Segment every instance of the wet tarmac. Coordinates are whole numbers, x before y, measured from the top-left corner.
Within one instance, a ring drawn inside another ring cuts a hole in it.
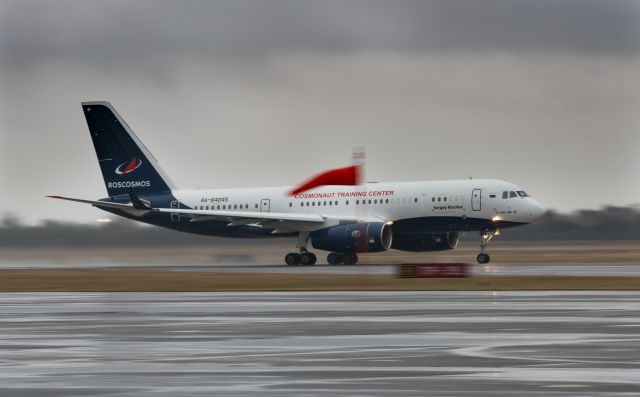
[[[46,269],[65,268],[88,269],[119,269],[142,268],[161,270],[188,271],[237,272],[282,273],[314,274],[391,275],[396,274],[398,265],[378,265],[332,266],[321,264],[314,266],[289,266],[278,264],[224,263],[189,264],[178,266],[174,264],[159,264],[103,263],[95,264],[77,263],[63,264],[18,262],[0,264],[0,269]],[[472,275],[548,275],[595,276],[640,276],[640,263],[584,263],[540,264],[536,263],[516,264],[507,264],[503,263],[482,265],[469,263]]]
[[[528,292],[430,292],[426,293],[198,293],[190,294],[144,293],[65,294],[49,293],[0,294],[0,396],[344,396],[640,396],[640,293]]]

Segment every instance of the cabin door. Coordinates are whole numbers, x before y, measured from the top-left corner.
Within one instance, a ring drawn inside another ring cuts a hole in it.
[[[472,192],[472,210],[475,211],[479,211],[481,210],[482,200],[482,193],[481,189],[474,189]]]

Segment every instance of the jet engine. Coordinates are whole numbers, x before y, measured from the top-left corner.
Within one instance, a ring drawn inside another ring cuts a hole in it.
[[[392,248],[397,250],[418,252],[431,251],[437,251],[450,250],[456,248],[458,244],[460,236],[460,232],[447,232],[443,233],[412,233],[394,234]]]
[[[358,253],[387,251],[392,245],[393,235],[391,226],[381,222],[368,222],[363,223],[340,225],[330,227],[312,232],[310,236],[313,247],[316,249],[335,252],[353,252]]]

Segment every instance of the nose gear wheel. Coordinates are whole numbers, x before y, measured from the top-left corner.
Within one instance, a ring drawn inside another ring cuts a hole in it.
[[[481,250],[480,254],[478,254],[477,258],[477,262],[481,264],[485,264],[490,262],[490,255],[486,253],[486,249],[489,243],[494,236],[499,234],[499,230],[495,230],[491,231],[486,231],[480,232],[481,242],[480,241]]]

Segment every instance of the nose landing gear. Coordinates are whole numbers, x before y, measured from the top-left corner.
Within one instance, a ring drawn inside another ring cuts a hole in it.
[[[490,255],[485,252],[487,246],[490,241],[495,235],[499,235],[499,230],[493,231],[486,231],[480,232],[481,242],[481,250],[480,254],[478,254],[477,258],[477,262],[481,264],[485,264],[490,262]]]

